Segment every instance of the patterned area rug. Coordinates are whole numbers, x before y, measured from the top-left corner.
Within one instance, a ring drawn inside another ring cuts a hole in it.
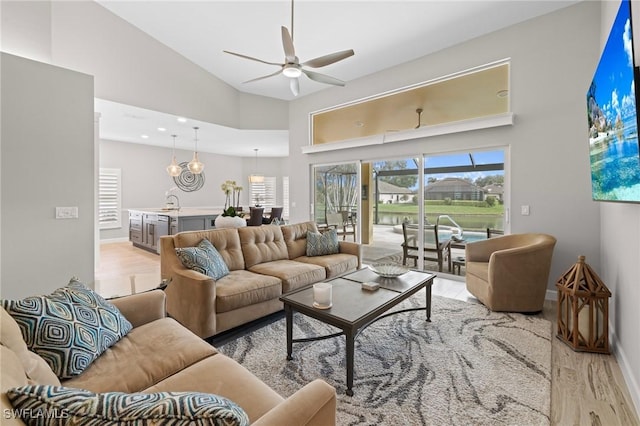
[[[237,360],[281,395],[287,397],[315,378],[321,378],[336,387],[338,400],[338,425],[548,425],[550,421],[551,341],[551,323],[539,316],[491,312],[482,305],[433,296],[432,323],[427,323],[423,311],[396,314],[374,323],[360,334],[356,341],[354,397],[346,397],[345,343],[342,337],[312,342],[294,344],[292,361],[286,361],[285,319],[281,319],[218,347],[221,352]],[[336,329],[299,314],[294,314],[294,338],[328,334]],[[397,307],[421,306],[424,302],[424,289]]]

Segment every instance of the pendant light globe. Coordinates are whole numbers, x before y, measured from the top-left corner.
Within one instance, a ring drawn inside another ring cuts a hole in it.
[[[188,164],[187,167],[191,173],[196,174],[201,174],[205,167],[203,163],[199,161],[198,156],[197,143],[198,141],[197,132],[199,128],[194,126],[195,136],[195,148],[193,158]]]

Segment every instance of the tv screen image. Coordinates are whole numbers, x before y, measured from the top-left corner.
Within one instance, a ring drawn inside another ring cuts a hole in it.
[[[587,97],[592,194],[594,200],[605,201],[640,202],[640,164],[638,132],[637,102],[635,92],[635,81],[631,19],[631,6],[629,0],[623,0],[613,25],[588,92]]]

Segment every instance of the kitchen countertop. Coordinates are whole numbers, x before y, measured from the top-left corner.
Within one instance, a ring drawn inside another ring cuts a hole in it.
[[[216,216],[222,214],[222,209],[218,208],[183,207],[178,210],[170,210],[162,208],[138,208],[128,209],[129,211],[133,211],[145,213],[155,214],[172,217],[173,218],[185,217],[200,216]]]

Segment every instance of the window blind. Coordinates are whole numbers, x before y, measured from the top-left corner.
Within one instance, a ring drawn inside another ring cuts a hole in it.
[[[121,227],[121,169],[100,168],[99,175],[98,213],[98,221],[99,229],[112,229]]]

